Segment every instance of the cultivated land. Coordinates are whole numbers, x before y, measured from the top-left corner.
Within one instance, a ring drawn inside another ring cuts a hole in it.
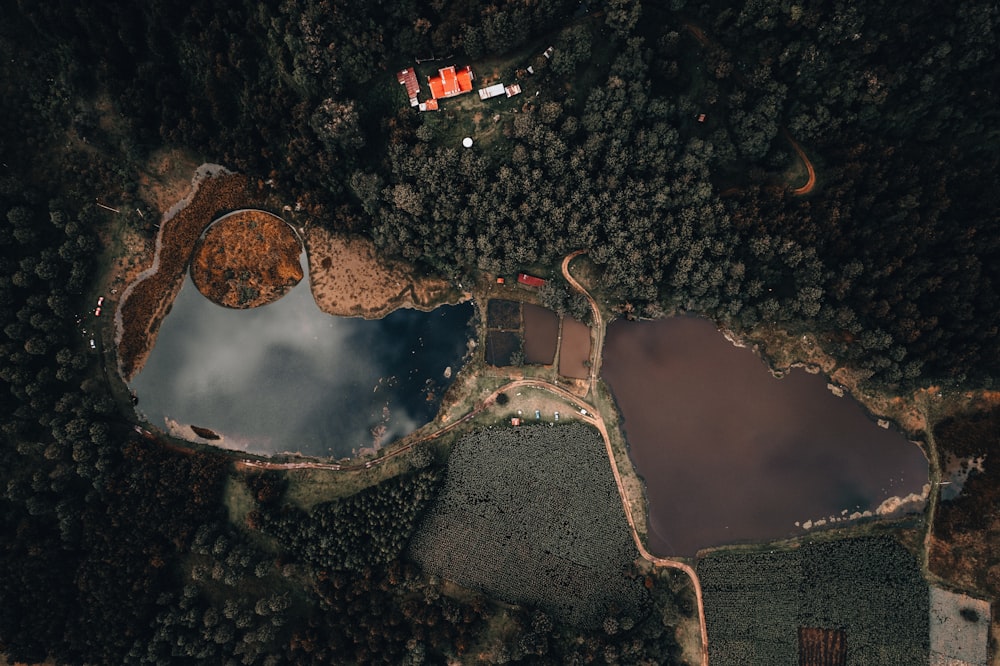
[[[822,653],[814,643],[819,629],[843,629],[847,643],[847,665],[869,666],[929,663],[929,591],[915,556],[890,537],[875,537],[815,543],[805,542],[793,549],[777,551],[728,549],[714,552],[699,563],[698,570],[704,587],[711,660],[712,665],[786,664],[799,663],[800,641],[805,638],[809,649]]]
[[[410,553],[426,572],[437,574],[512,602],[535,604],[556,616],[576,624],[598,626],[607,616],[639,618],[647,612],[642,586],[633,567],[636,556],[614,480],[606,465],[604,448],[599,432],[580,424],[555,427],[493,428],[475,431],[459,440],[450,455],[445,486],[411,544]],[[631,579],[622,573],[632,568]]]

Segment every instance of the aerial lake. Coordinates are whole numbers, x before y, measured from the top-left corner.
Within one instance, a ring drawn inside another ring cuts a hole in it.
[[[780,380],[773,377],[759,357],[749,350],[735,347],[706,319],[677,317],[653,322],[615,322],[608,329],[602,372],[621,410],[632,461],[647,487],[650,550],[662,556],[692,556],[701,548],[737,542],[777,539],[805,532],[799,525],[876,510],[885,499],[920,492],[929,479],[927,461],[920,449],[897,432],[879,428],[855,400],[833,396],[825,378],[796,369]]]
[[[379,320],[335,317],[318,310],[310,292],[308,277],[278,301],[255,309],[237,310],[220,307],[200,294],[188,278],[163,323],[146,365],[130,385],[139,400],[137,409],[152,424],[194,441],[201,441],[189,427],[207,428],[221,437],[212,444],[262,455],[285,453],[337,458],[355,455],[359,450],[389,443],[434,419],[444,392],[460,368],[472,330],[473,305],[443,306],[429,312],[401,309]]]

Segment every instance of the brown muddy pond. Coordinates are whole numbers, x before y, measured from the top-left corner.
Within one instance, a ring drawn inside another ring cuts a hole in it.
[[[562,322],[562,334],[559,357],[559,374],[566,377],[584,379],[589,377],[588,363],[590,359],[591,347],[590,328],[581,322],[564,316]]]
[[[887,498],[921,492],[928,479],[927,461],[920,449],[896,431],[880,429],[855,400],[836,397],[827,389],[827,379],[796,369],[780,380],[771,376],[762,360],[749,350],[735,347],[706,319],[679,317],[652,322],[616,322],[609,327],[601,375],[609,383],[620,410],[633,464],[647,485],[650,551],[663,556],[692,556],[701,548],[743,541],[765,541],[804,533],[801,524],[875,510]]]
[[[526,363],[549,365],[553,363],[557,344],[559,324],[558,316],[554,311],[537,305],[525,303],[523,307],[524,333],[524,358]]]

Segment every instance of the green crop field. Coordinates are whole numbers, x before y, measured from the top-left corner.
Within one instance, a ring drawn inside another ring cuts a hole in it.
[[[435,574],[513,602],[537,606],[562,619],[583,626],[596,626],[608,617],[636,619],[645,613],[649,600],[637,577],[630,576],[636,553],[600,435],[588,426],[577,424],[557,427],[487,428],[460,439],[450,457],[445,485],[410,545],[410,556],[428,573]]]
[[[888,666],[928,663],[928,589],[915,558],[896,541],[887,537],[868,537],[821,543],[807,543],[794,550],[769,552],[729,550],[712,553],[697,565],[703,587],[712,665],[773,666],[799,664],[799,629],[840,630],[846,635],[847,663],[852,666]]]

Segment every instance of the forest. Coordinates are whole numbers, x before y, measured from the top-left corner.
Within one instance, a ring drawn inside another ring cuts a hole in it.
[[[457,598],[407,558],[419,505],[399,523],[385,517],[411,498],[431,499],[443,470],[417,470],[367,494],[304,511],[285,501],[282,479],[238,473],[221,454],[181,452],[137,435],[114,371],[91,313],[117,223],[152,234],[157,211],[138,194],[152,154],[164,148],[181,150],[273,185],[276,198],[301,205],[302,221],[367,235],[383,250],[459,279],[553,264],[567,252],[585,247],[600,270],[606,303],[633,317],[697,311],[741,332],[770,327],[817,334],[827,352],[887,393],[929,386],[958,390],[994,387],[1000,359],[997,50],[1000,8],[984,0],[942,3],[708,2],[407,0],[390,3],[311,0],[34,3],[8,2],[0,28],[0,358],[0,522],[0,651],[14,661],[70,663],[438,663],[476,653],[489,663],[631,663],[668,660],[673,647],[661,624],[610,622],[588,632],[528,604],[513,606],[476,592]],[[392,72],[420,58],[502,62],[506,79],[532,63],[534,95],[502,115],[492,136],[466,151],[450,139],[464,120],[446,107],[434,120],[410,108]],[[874,586],[875,556],[902,562],[899,546],[880,542],[851,543],[821,557],[867,564],[853,580]],[[995,448],[995,417],[941,427],[952,447]],[[988,530],[972,498],[944,508],[938,530],[944,536]],[[247,523],[233,523],[223,501],[226,486],[245,483],[256,501]],[[800,144],[819,174],[815,190],[798,196],[804,173],[791,141]],[[810,627],[847,610],[806,604],[796,611]],[[907,577],[891,590],[908,609],[925,603]],[[908,625],[898,649],[922,654],[921,628]],[[817,579],[849,602],[833,568]]]

